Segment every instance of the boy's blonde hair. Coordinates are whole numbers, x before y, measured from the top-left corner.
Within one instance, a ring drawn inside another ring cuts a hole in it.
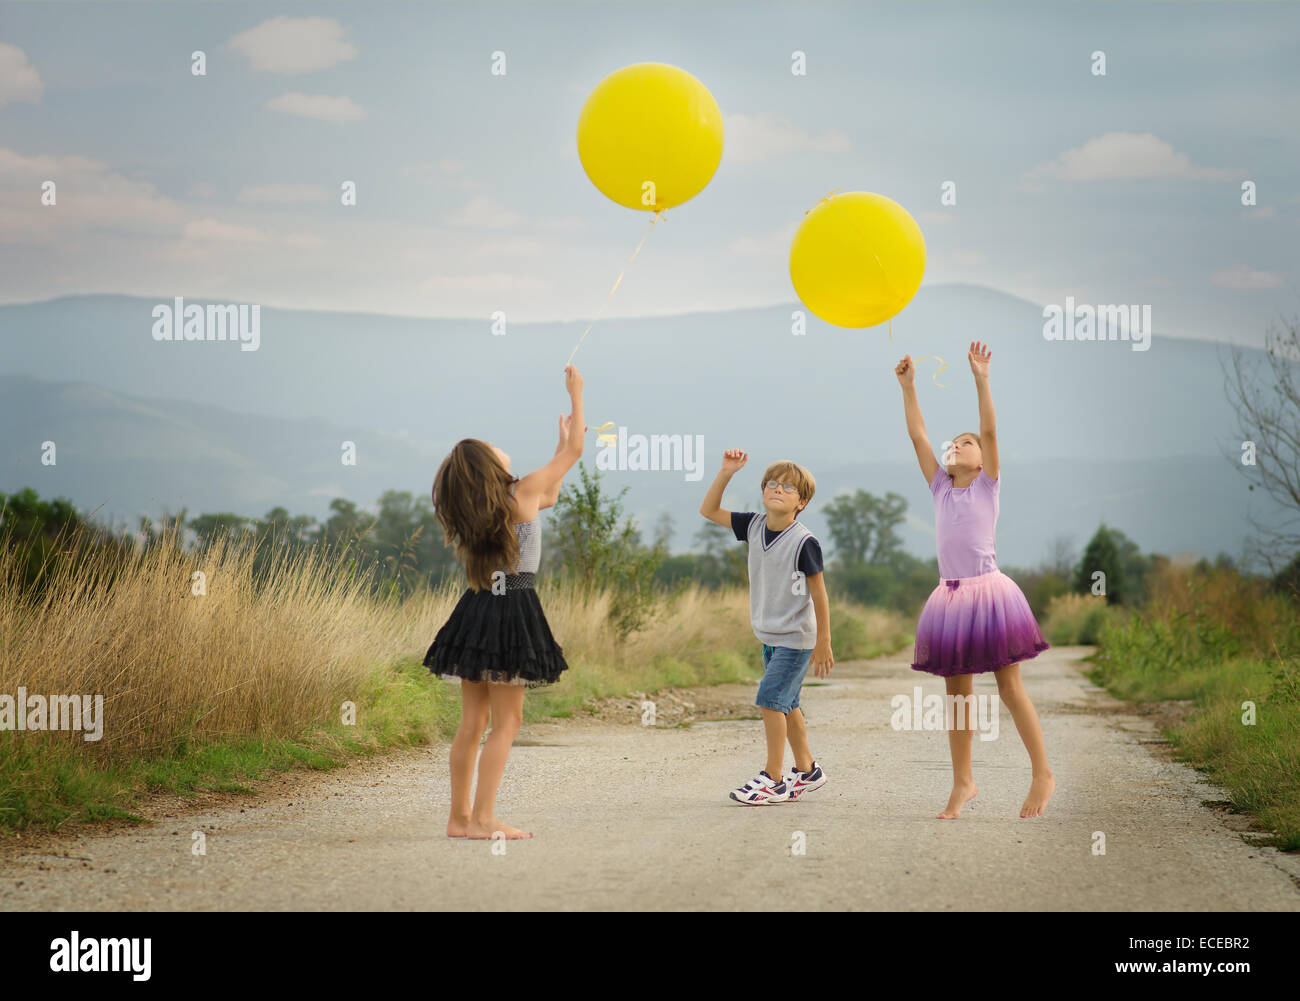
[[[760,484],[760,490],[765,489],[765,484],[770,480],[787,481],[796,486],[800,498],[806,507],[813,497],[816,489],[815,479],[807,469],[789,460],[778,460],[767,467]]]

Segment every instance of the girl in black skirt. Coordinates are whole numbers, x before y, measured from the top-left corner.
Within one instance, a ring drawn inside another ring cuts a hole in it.
[[[509,839],[533,837],[495,818],[495,800],[509,751],[522,721],[523,690],[556,682],[567,665],[545,619],[533,585],[540,558],[540,510],[554,506],[565,474],[583,453],[585,431],[581,377],[575,367],[565,366],[565,385],[572,401],[571,415],[560,418],[559,444],[554,458],[545,466],[521,478],[511,477],[509,456],[494,445],[473,438],[459,441],[437,471],[433,488],[433,502],[437,518],[466,571],[470,584],[430,646],[423,662],[436,676],[461,680],[462,719],[450,751],[451,805],[447,836],[487,839],[500,830]],[[477,791],[471,803],[475,758],[490,720],[491,731],[479,758]]]

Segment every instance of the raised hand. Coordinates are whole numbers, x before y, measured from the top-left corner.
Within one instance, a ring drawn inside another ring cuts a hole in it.
[[[576,395],[581,394],[584,383],[582,378],[575,366],[567,365],[564,370],[565,374],[565,388],[571,397]]]
[[[976,377],[987,377],[989,373],[989,361],[992,352],[979,342],[972,342],[967,356],[973,373]]]
[[[738,449],[729,449],[724,452],[723,460],[721,468],[723,472],[732,473],[737,471],[745,465],[748,459],[748,454],[742,450]]]
[[[557,447],[557,453],[565,447],[570,441],[572,419],[572,415],[561,415],[559,419],[559,443]],[[584,434],[588,428],[584,426],[583,430]]]
[[[915,366],[909,354],[902,359],[896,368],[895,372],[901,385],[905,387],[910,386],[914,384],[915,371]]]

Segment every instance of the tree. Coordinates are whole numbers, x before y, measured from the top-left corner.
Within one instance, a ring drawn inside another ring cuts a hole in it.
[[[187,527],[197,536],[197,545],[201,548],[205,548],[223,534],[238,536],[253,529],[252,519],[232,513],[227,512],[198,515],[188,521]],[[152,523],[142,516],[141,521],[142,530],[147,523],[152,533]]]
[[[626,487],[614,498],[601,492],[599,471],[590,474],[580,461],[579,468],[580,484],[565,484],[552,510],[549,529],[555,541],[548,551],[562,564],[564,574],[574,585],[589,592],[604,588],[611,594],[610,618],[620,637],[625,637],[648,620],[655,604],[653,582],[656,570],[668,553],[661,537],[651,548],[644,546],[634,522],[629,518],[620,524],[623,514],[622,498],[628,492]]]
[[[1296,365],[1300,360],[1300,325],[1293,319],[1283,332],[1271,327],[1265,337],[1265,359],[1269,372],[1261,378],[1255,366],[1250,366],[1240,346],[1230,347],[1230,365],[1220,362],[1225,371],[1225,392],[1238,414],[1240,446],[1233,442],[1224,454],[1235,470],[1247,478],[1252,492],[1258,486],[1286,513],[1280,522],[1262,522],[1254,513],[1247,515],[1258,536],[1251,542],[1252,556],[1258,557],[1273,574],[1300,552],[1300,390],[1296,383]]]
[[[695,544],[704,549],[700,561],[700,572],[701,582],[714,586],[744,586],[748,580],[747,548],[737,541],[732,530],[711,521],[705,521],[694,537]]]
[[[1092,593],[1093,574],[1099,571],[1104,573],[1105,596],[1108,604],[1119,604],[1125,595],[1123,570],[1120,557],[1120,549],[1112,531],[1102,524],[1087,545],[1077,571],[1074,590],[1078,593]]]
[[[1074,576],[1076,566],[1073,536],[1065,535],[1058,535],[1051,540],[1048,545],[1047,555],[1041,567],[1043,572],[1053,574],[1067,580]]]
[[[896,565],[903,552],[901,539],[895,530],[904,519],[907,501],[900,495],[891,491],[881,498],[860,489],[853,494],[835,497],[824,509],[837,560],[846,567],[862,562],[890,566]]]

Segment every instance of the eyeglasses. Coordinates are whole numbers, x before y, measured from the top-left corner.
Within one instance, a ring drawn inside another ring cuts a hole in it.
[[[779,489],[782,493],[787,494],[797,493],[798,488],[794,485],[786,483],[780,483],[777,481],[773,480],[768,482],[764,485],[764,489],[775,490]]]

